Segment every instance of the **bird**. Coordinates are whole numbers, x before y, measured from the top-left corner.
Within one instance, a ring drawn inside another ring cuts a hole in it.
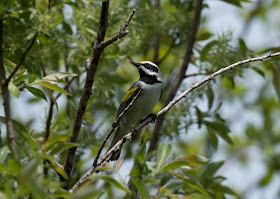
[[[115,133],[114,137],[111,143],[110,149],[121,139],[128,133],[134,130],[134,125],[140,122],[144,119],[150,115],[156,117],[152,112],[152,111],[160,99],[162,94],[163,88],[163,80],[162,75],[158,66],[154,63],[150,61],[142,61],[138,63],[136,62],[129,62],[137,68],[140,76],[139,80],[134,83],[129,89],[126,93],[122,100],[117,113],[117,117],[124,112],[118,123],[117,129]],[[118,152],[114,154],[112,160],[116,160],[119,158],[121,151],[121,147]],[[133,98],[138,94],[134,101],[127,111],[123,112],[127,106],[131,103]]]

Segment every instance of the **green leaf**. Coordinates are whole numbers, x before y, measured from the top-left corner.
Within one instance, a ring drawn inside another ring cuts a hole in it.
[[[185,156],[187,157],[177,159],[170,163],[163,166],[158,172],[159,173],[164,172],[170,170],[171,170],[185,166],[195,167],[206,164],[209,160],[206,158],[202,156],[196,155],[191,155],[189,156]]]
[[[208,164],[203,170],[200,177],[200,181],[204,186],[208,186],[209,185],[211,181],[214,176],[214,175],[217,171],[224,163],[223,161],[218,161],[220,162],[213,162]]]
[[[187,185],[193,188],[203,194],[207,196],[209,196],[209,195],[200,184],[194,180],[188,177],[172,171],[168,171],[176,177],[183,180]]]
[[[11,171],[13,174],[13,175],[17,176],[21,171],[22,170],[22,166],[20,162],[17,160],[13,159],[9,159],[8,162],[8,166]]]
[[[49,88],[48,91],[48,92],[51,99],[54,103],[56,107],[57,111],[58,109],[58,105],[56,100],[53,95],[53,94]]]
[[[206,29],[203,29],[199,31],[196,37],[196,41],[203,41],[208,39],[212,37],[214,35]]]
[[[4,146],[0,148],[0,164],[3,164],[7,157],[10,152],[8,146]]]
[[[209,138],[212,146],[213,146],[215,150],[217,150],[218,144],[218,139],[215,133],[212,129],[207,127]]]
[[[58,82],[62,79],[68,77],[75,77],[79,75],[75,73],[74,73],[58,72],[56,73],[50,74],[44,77],[43,80],[53,81]]]
[[[3,173],[9,175],[13,175],[13,174],[7,167],[7,166],[0,164],[0,173]]]
[[[273,178],[275,171],[274,173],[274,169],[269,168],[269,169],[265,175],[263,176],[259,182],[259,186],[262,187],[266,186],[267,184],[268,186],[269,181],[270,183]]]
[[[27,90],[31,92],[33,95],[37,97],[45,100],[46,101],[47,101],[46,97],[44,93],[44,92],[37,88],[33,87],[27,87]]]
[[[130,192],[129,191],[128,188],[124,185],[123,185],[119,182],[113,178],[112,178],[108,176],[101,176],[100,178],[108,183],[112,185],[118,189],[126,193]]]
[[[64,151],[71,148],[76,147],[79,145],[76,143],[69,142],[65,142],[63,143],[59,143],[55,144],[55,145],[52,149],[50,153],[52,155],[63,152]]]
[[[259,68],[257,67],[252,67],[252,69],[263,77],[265,78],[265,72]]]
[[[131,180],[133,184],[134,184],[138,191],[141,197],[141,198],[146,199],[151,198],[149,192],[148,188],[147,188],[146,184],[145,184],[141,181],[135,178],[132,178]]]
[[[70,96],[72,95],[66,91],[55,84],[57,84],[57,82],[48,80],[41,79],[43,80],[40,80],[32,84],[38,84],[46,87],[55,91],[57,91],[67,95],[71,95]]]
[[[68,178],[68,176],[66,172],[63,168],[56,164],[54,157],[51,156],[45,153],[42,153],[40,154],[43,159],[48,160],[48,162],[55,171],[61,176],[65,179],[67,180]]]
[[[169,144],[161,143],[157,152],[157,168],[160,168],[164,163],[167,159],[169,156],[171,152],[172,148],[171,144]]]
[[[15,67],[16,69],[16,64],[9,60],[4,58],[4,61],[8,63],[10,67],[14,69]]]
[[[56,27],[64,18],[64,16],[62,15],[60,16],[59,16],[56,18],[55,19],[53,23],[51,25],[52,27]]]
[[[200,59],[201,62],[206,61],[207,57],[208,54],[212,47],[219,44],[219,41],[218,40],[215,40],[211,41],[207,44],[205,45],[201,52]]]
[[[67,131],[64,131],[60,132],[56,132],[51,134],[48,139],[42,147],[43,152],[44,151],[48,151],[51,147],[53,147],[55,143],[57,143],[62,142],[62,143],[67,141],[70,135],[69,134]]]
[[[15,84],[10,81],[8,85],[8,90],[17,98],[19,98],[20,92],[18,87],[16,86],[15,85]]]
[[[211,87],[209,86],[208,85],[207,94],[206,92],[208,99],[208,109],[209,111],[212,107],[214,99],[214,94]]]
[[[239,38],[239,46],[241,53],[242,56],[245,57],[247,56],[247,47],[243,39],[241,38]]]
[[[208,127],[206,128],[210,128],[219,134],[222,139],[223,139],[230,144],[233,144],[233,142],[229,135],[228,134],[230,131],[227,125],[221,122],[215,121],[217,122],[213,122],[203,121],[203,123]]]

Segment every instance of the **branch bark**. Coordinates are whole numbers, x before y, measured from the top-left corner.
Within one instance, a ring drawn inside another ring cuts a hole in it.
[[[196,6],[195,11],[195,15],[193,21],[191,30],[184,58],[183,63],[179,72],[173,84],[170,89],[168,96],[164,103],[165,107],[175,96],[179,88],[181,83],[185,77],[185,74],[188,68],[189,64],[191,60],[192,51],[196,37],[197,32],[199,27],[200,19],[202,8],[203,0],[198,0]],[[154,128],[153,132],[148,151],[149,152],[153,151],[159,139],[159,136],[162,125],[165,118],[165,114],[161,114],[159,118],[158,118]]]
[[[172,100],[162,109],[156,114],[157,116],[158,117],[164,114],[169,110],[177,103],[185,97],[191,92],[204,84],[209,81],[215,78],[216,76],[229,70],[233,70],[235,67],[246,64],[251,62],[262,61],[269,58],[273,57],[280,56],[280,52],[276,52],[278,53],[268,54],[260,57],[252,58],[251,58],[237,62],[221,69],[211,74],[195,84],[194,84],[189,88],[180,94],[176,99]],[[111,160],[112,156],[117,152],[126,141],[131,139],[135,136],[138,131],[148,124],[154,120],[154,118],[152,117],[147,117],[140,125],[135,128],[135,132],[128,133],[109,150],[105,153],[103,157],[99,160],[97,164],[92,166],[79,180],[69,191],[74,192],[82,186],[94,172],[98,172],[99,167],[103,165],[107,162]]]
[[[1,87],[3,95],[2,94],[4,110],[5,113],[6,127],[8,142],[11,148],[11,150],[13,154],[16,158],[18,158],[18,154],[17,145],[14,134],[14,129],[12,120],[11,116],[10,101],[8,87],[8,79],[6,79],[6,72],[4,67],[3,56],[3,15],[2,13],[0,20],[0,73]]]
[[[97,39],[94,45],[92,59],[90,63],[89,67],[87,67],[87,74],[84,87],[82,93],[78,107],[76,112],[74,121],[73,126],[73,133],[70,138],[70,142],[77,143],[81,126],[81,125],[86,108],[89,99],[92,94],[92,86],[94,82],[96,73],[98,68],[100,58],[101,58],[104,48],[109,45],[113,42],[125,36],[129,32],[125,30],[128,27],[129,23],[135,12],[135,10],[133,10],[118,34],[109,39],[104,42],[104,39],[108,25],[109,15],[109,1],[105,1],[107,2],[102,2],[102,8],[100,16],[99,27],[97,35]],[[63,179],[65,178],[60,177],[60,181],[63,183],[63,187],[68,189],[70,184],[72,167],[73,167],[73,162],[75,154],[77,147],[73,147],[67,151],[66,157],[64,165],[65,170],[68,176],[68,180]]]

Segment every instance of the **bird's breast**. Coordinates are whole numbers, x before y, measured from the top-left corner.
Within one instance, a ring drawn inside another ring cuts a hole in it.
[[[159,100],[161,94],[162,88],[162,84],[159,84],[161,83],[150,85],[152,84],[148,84],[142,83],[145,85],[141,85],[143,88],[140,95],[137,98],[133,104],[127,112],[126,116],[125,118],[128,123],[132,125],[145,117],[150,114],[156,105]]]

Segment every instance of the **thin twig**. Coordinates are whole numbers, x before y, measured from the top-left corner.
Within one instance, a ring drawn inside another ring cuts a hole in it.
[[[34,44],[36,40],[38,33],[36,33],[33,38],[30,44],[25,51],[22,56],[19,62],[16,67],[13,71],[9,76],[7,79],[6,83],[8,84],[11,79],[15,74],[23,63],[25,59],[27,54],[30,50]]]
[[[185,78],[196,76],[202,76],[200,75],[204,76],[202,75],[208,75],[211,73],[195,73],[187,75],[186,74]]]
[[[101,44],[104,40],[104,39],[109,22],[109,1],[103,1],[102,4],[102,8],[100,16],[99,27],[96,41],[93,48],[93,52],[92,59],[88,68],[87,69],[87,74],[84,87],[82,93],[78,107],[76,112],[74,121],[73,126],[73,133],[70,138],[70,142],[78,143],[78,140],[81,126],[83,118],[89,98],[92,94],[92,87],[94,82],[100,59],[102,55],[104,48],[121,37],[114,37],[110,39],[105,43]],[[60,177],[60,181],[64,184],[64,188],[68,188],[70,183],[71,177],[71,173],[73,166],[73,162],[75,154],[77,147],[73,147],[67,151],[66,158],[64,163],[64,167],[66,172],[68,176],[68,180],[64,179],[65,178]],[[124,32],[128,25],[135,11],[135,9],[125,23],[121,30]]]
[[[115,41],[116,41],[128,34],[129,30],[128,32],[126,29],[128,26],[133,16],[136,11],[134,8],[131,13],[127,19],[126,19],[124,24],[122,28],[119,30],[121,31],[109,39],[100,43],[98,47],[98,48],[103,49]]]
[[[159,116],[165,113],[169,110],[177,103],[185,97],[189,93],[201,86],[207,82],[215,78],[216,76],[229,70],[233,70],[236,67],[251,62],[262,61],[269,58],[273,57],[280,56],[280,52],[276,52],[278,53],[269,54],[259,57],[255,58],[251,58],[237,62],[233,64],[223,68],[215,72],[193,85],[182,93],[175,99],[169,102],[164,108],[159,111],[156,115]],[[131,139],[135,136],[135,132],[139,131],[142,128],[154,120],[154,118],[150,116],[140,123],[140,125],[135,128],[133,133],[129,133],[126,135],[114,145],[111,149],[107,151],[104,155],[98,162],[96,166],[92,166],[79,180],[69,191],[72,192],[76,191],[93,173],[98,171],[98,167],[102,166],[106,162],[110,161],[112,157],[120,148],[126,141]]]
[[[107,141],[111,135],[115,130],[115,129],[117,126],[121,118],[129,109],[138,97],[143,89],[144,88],[140,88],[140,89],[136,95],[135,95],[130,103],[118,116],[114,122],[113,121],[112,128],[104,140],[101,146],[98,150],[98,152],[96,156],[92,166],[95,167],[97,166],[97,162],[102,151],[102,150],[104,147]]]
[[[4,14],[0,15],[0,72],[1,88],[3,95],[2,97],[3,101],[4,110],[5,114],[5,118],[7,134],[8,142],[11,148],[12,154],[17,158],[18,158],[18,154],[17,145],[15,138],[14,131],[13,122],[11,116],[10,100],[9,95],[8,85],[8,81],[6,78],[6,73],[3,60],[3,15]]]
[[[192,24],[192,26],[188,41],[184,58],[180,71],[179,71],[173,84],[170,89],[169,93],[165,101],[164,102],[164,106],[166,106],[169,102],[171,100],[174,98],[179,88],[182,81],[184,80],[186,72],[191,61],[192,52],[193,48],[196,38],[196,34],[197,34],[200,22],[200,18],[203,5],[203,0],[196,0],[196,5],[194,17]],[[158,118],[158,119],[155,125],[152,135],[151,141],[149,146],[148,151],[149,152],[153,151],[159,139],[160,135],[160,130],[163,124],[163,122],[165,118],[165,113]]]

